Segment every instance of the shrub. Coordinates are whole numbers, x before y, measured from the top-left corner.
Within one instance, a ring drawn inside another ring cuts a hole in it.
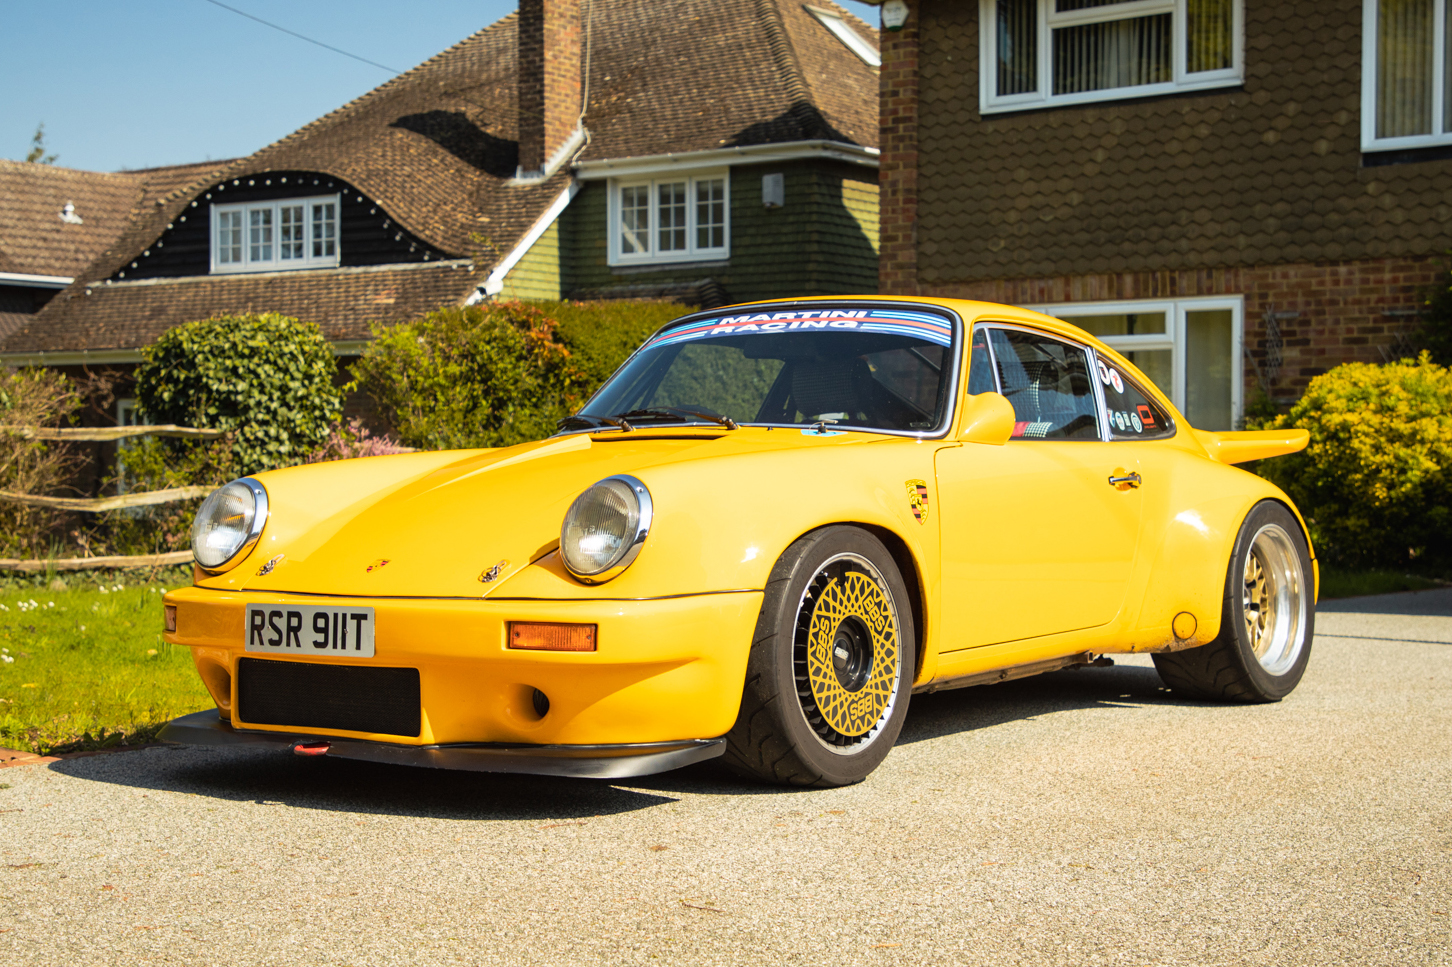
[[[174,327],[143,351],[144,361],[135,371],[137,403],[148,420],[233,431],[232,452],[238,473],[251,473],[301,462],[307,454],[322,445],[341,410],[341,392],[335,385],[336,363],[328,343],[317,326],[273,313],[219,316]]]
[[[0,426],[58,426],[70,421],[81,406],[81,398],[74,385],[59,372],[34,368],[0,373]],[[66,446],[29,439],[17,433],[0,430],[0,490],[37,495],[52,495],[65,485],[80,462],[72,449]],[[43,556],[69,516],[63,512],[0,500],[0,557],[26,557]]]
[[[1408,565],[1409,559],[1444,565],[1452,556],[1452,371],[1436,364],[1425,351],[1417,361],[1406,360],[1383,366],[1360,363],[1342,365],[1311,381],[1304,396],[1286,414],[1260,424],[1265,428],[1303,427],[1311,433],[1310,447],[1300,453],[1263,462],[1257,471],[1286,490],[1307,517],[1321,558],[1345,566]]]
[[[668,322],[692,310],[679,304],[664,302],[555,302],[535,304],[543,311],[558,321],[557,338],[569,349],[576,364],[588,379],[588,392],[592,393],[655,331]]]
[[[364,425],[361,419],[354,418],[343,424],[335,424],[330,430],[328,438],[320,448],[309,454],[303,461],[307,464],[411,452],[411,448],[403,447],[386,434],[381,436],[375,435]]]
[[[1452,271],[1440,274],[1438,281],[1424,298],[1421,315],[1420,343],[1430,351],[1433,361],[1443,365],[1452,365]]]
[[[196,485],[217,487],[240,475],[234,437],[230,434],[218,440],[169,440],[147,436],[127,441],[117,449],[118,490],[132,493]],[[97,517],[94,529],[80,538],[86,550],[93,554],[156,554],[188,548],[192,520],[203,498],[106,512]]]
[[[506,446],[551,435],[555,430],[555,421],[573,411],[583,399],[588,379],[574,364],[569,350],[555,339],[556,321],[534,306],[512,301],[478,306],[440,309],[416,321],[374,328],[375,339],[352,369],[353,384],[374,400],[383,419],[406,446],[428,449]]]

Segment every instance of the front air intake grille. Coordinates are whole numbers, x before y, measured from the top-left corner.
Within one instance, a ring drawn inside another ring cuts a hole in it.
[[[242,657],[238,664],[238,692],[239,718],[246,723],[308,728],[321,728],[416,737],[421,733],[420,673],[414,668],[384,668],[319,664]]]

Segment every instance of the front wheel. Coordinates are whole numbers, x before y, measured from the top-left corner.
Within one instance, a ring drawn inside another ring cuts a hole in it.
[[[891,555],[877,538],[855,527],[833,526],[808,534],[791,545],[777,562],[770,577],[755,632],[739,716],[729,735],[725,764],[750,777],[785,785],[832,787],[860,782],[884,759],[899,734],[907,709],[915,667],[915,639],[908,593]]]
[[[1299,683],[1309,659],[1314,628],[1314,574],[1307,544],[1296,518],[1280,503],[1264,501],[1252,508],[1241,527],[1228,569],[1219,636],[1207,645],[1188,650],[1152,655],[1158,673],[1174,691],[1193,697],[1222,701],[1275,702],[1289,694]]]

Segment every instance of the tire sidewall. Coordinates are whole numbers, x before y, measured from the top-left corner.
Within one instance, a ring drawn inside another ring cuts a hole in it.
[[[906,716],[915,673],[916,640],[909,594],[893,558],[881,541],[868,532],[849,526],[834,526],[813,534],[804,548],[799,541],[780,562],[789,567],[789,575],[771,613],[763,612],[762,619],[774,628],[770,672],[779,702],[779,723],[795,752],[812,771],[819,773],[826,784],[843,785],[861,781],[882,762],[897,740]],[[798,696],[794,672],[794,656],[797,610],[807,587],[827,560],[844,553],[862,556],[876,568],[891,597],[896,616],[899,644],[899,679],[893,708],[881,731],[865,749],[853,754],[834,753],[823,746],[807,720]]]
[[[1305,535],[1297,518],[1278,501],[1266,500],[1254,506],[1241,525],[1227,574],[1222,619],[1222,638],[1233,640],[1235,656],[1258,698],[1267,701],[1278,701],[1294,690],[1303,675],[1309,659],[1313,642],[1316,604],[1314,567]],[[1296,662],[1282,675],[1273,675],[1264,668],[1255,654],[1244,626],[1242,595],[1243,570],[1255,536],[1264,525],[1272,523],[1279,525],[1290,537],[1301,563],[1306,601],[1306,616],[1301,631],[1302,641]]]

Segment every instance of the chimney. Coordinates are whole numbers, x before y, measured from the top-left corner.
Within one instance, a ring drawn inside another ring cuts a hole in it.
[[[581,125],[581,68],[582,46],[580,0],[520,0],[518,20],[518,133],[520,178],[544,178],[578,146],[584,134]]]

